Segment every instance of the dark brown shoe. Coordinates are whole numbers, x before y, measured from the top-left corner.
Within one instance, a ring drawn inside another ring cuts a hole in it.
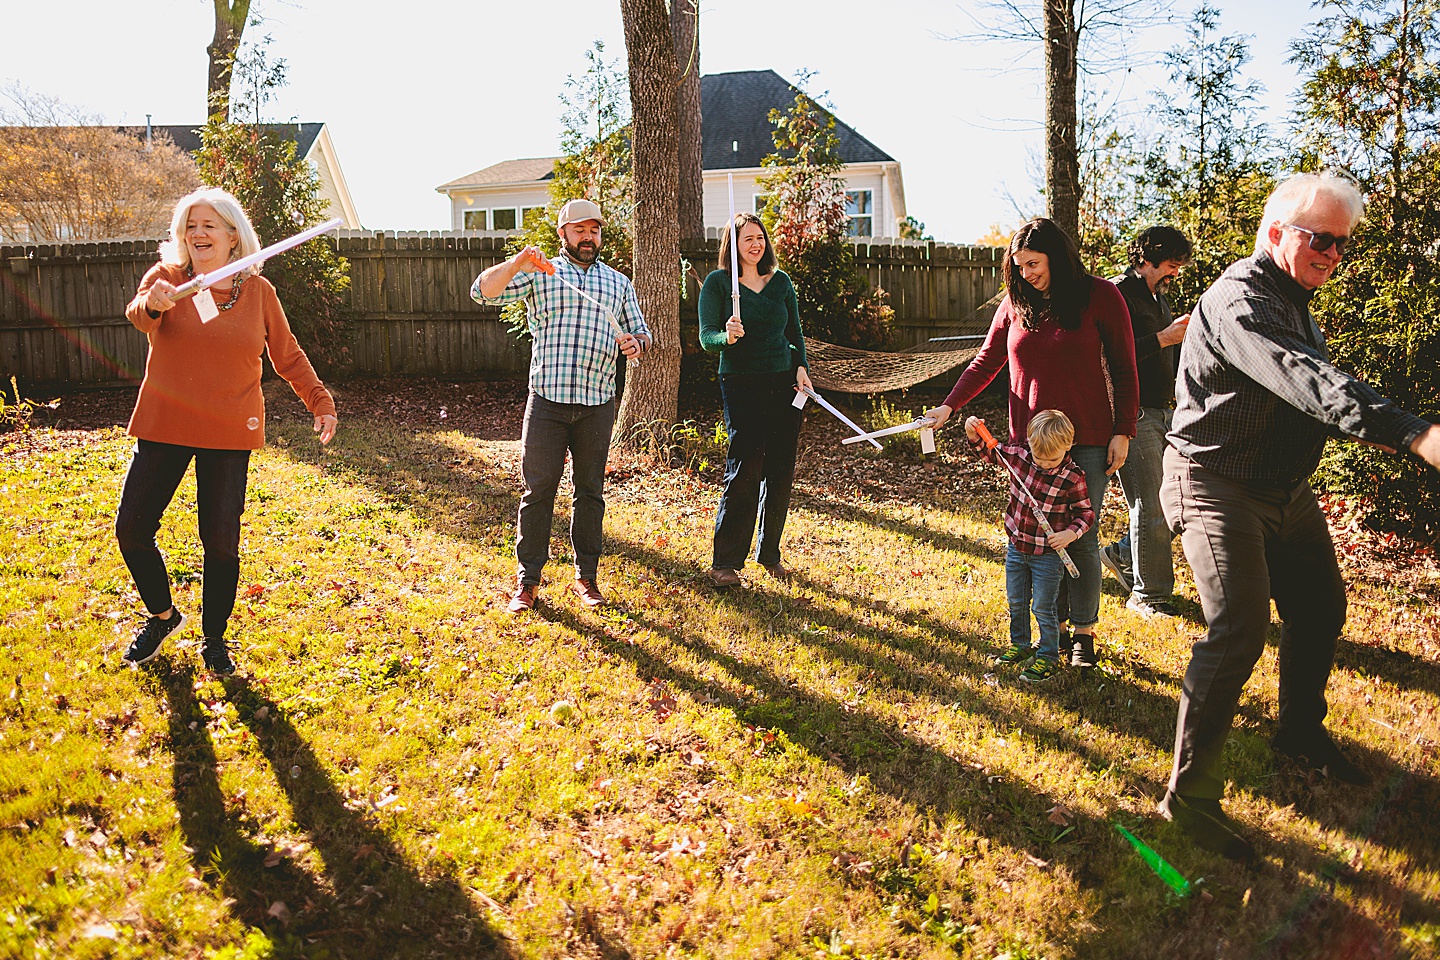
[[[740,586],[742,582],[739,573],[733,569],[719,568],[712,568],[707,575],[713,586],[724,589]]]
[[[588,608],[597,608],[605,604],[605,598],[598,588],[594,580],[578,577],[572,582],[571,589]]]
[[[772,564],[761,564],[762,567],[770,577],[779,580],[787,580],[790,576],[790,572],[780,561]]]
[[[512,614],[532,610],[535,604],[538,591],[538,585],[521,582],[517,587],[510,600],[507,607],[508,612]]]
[[[1224,813],[1218,800],[1183,798],[1169,791],[1158,807],[1160,814],[1177,825],[1196,845],[1235,861],[1248,862],[1255,858],[1255,849],[1233,821]]]

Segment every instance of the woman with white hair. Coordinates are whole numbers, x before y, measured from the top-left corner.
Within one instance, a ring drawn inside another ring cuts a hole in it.
[[[288,382],[312,414],[321,444],[331,441],[337,426],[334,402],[293,335],[275,291],[256,265],[192,298],[176,298],[177,288],[198,274],[210,272],[260,249],[260,241],[236,198],[221,189],[201,189],[178,201],[159,263],[146,272],[125,315],[150,341],[145,373],[128,430],[137,443],[124,485],[115,525],[120,550],[150,615],[123,657],[133,665],[155,658],[163,641],[182,627],[187,619],[173,604],[166,565],[154,539],[159,523],[192,459],[195,463],[199,530],[204,552],[202,602],[203,662],[213,672],[224,677],[235,671],[224,636],[238,587],[240,530],[250,453],[264,445],[261,353],[268,350],[275,371]],[[214,309],[197,310],[197,299],[209,295]]]

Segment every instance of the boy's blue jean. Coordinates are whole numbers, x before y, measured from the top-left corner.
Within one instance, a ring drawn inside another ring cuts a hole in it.
[[[1065,570],[1057,553],[1048,549],[1040,555],[1026,554],[1009,543],[1005,562],[1006,586],[1010,618],[1010,640],[1013,645],[1028,648],[1031,644],[1030,614],[1032,609],[1039,629],[1038,655],[1059,659],[1059,622],[1056,605],[1057,596]]]

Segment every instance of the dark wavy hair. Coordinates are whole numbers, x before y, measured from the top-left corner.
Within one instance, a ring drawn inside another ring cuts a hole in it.
[[[1165,261],[1174,261],[1181,264],[1191,263],[1193,252],[1191,243],[1180,230],[1168,225],[1154,225],[1142,231],[1128,245],[1129,266],[1138,268],[1141,264],[1147,262],[1157,267]]]
[[[1037,217],[1021,226],[1012,237],[1003,266],[1003,278],[1013,309],[1027,330],[1037,330],[1044,315],[1051,315],[1065,330],[1076,330],[1080,324],[1080,318],[1090,302],[1092,289],[1090,276],[1082,264],[1074,241],[1049,218]],[[1038,291],[1022,277],[1021,272],[1014,262],[1015,255],[1022,249],[1044,254],[1048,257],[1050,277],[1048,297]]]
[[[754,224],[760,227],[765,243],[765,250],[757,266],[757,274],[764,276],[774,272],[777,262],[769,235],[760,217],[753,213],[742,212],[736,214],[734,220],[734,233],[736,237],[746,224]],[[721,234],[719,252],[719,268],[729,273],[731,267],[730,250],[731,229],[728,224]]]

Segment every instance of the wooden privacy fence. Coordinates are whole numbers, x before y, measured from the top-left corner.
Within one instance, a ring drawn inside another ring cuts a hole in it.
[[[529,366],[529,345],[514,340],[499,322],[499,310],[472,302],[469,287],[479,273],[503,258],[507,233],[342,231],[330,240],[351,265],[347,315],[354,331],[348,360],[325,374],[331,378],[403,376],[467,377],[522,374]],[[147,347],[145,338],[124,319],[124,310],[144,273],[159,257],[155,239],[0,247],[0,377],[16,376],[24,389],[67,389],[135,383],[143,373]],[[888,291],[895,311],[899,346],[910,346],[959,323],[999,289],[1003,249],[922,242],[886,241],[855,243],[856,258],[872,284]],[[681,253],[694,266],[681,310],[683,337],[695,340],[698,280],[717,264],[717,239],[683,244]]]

